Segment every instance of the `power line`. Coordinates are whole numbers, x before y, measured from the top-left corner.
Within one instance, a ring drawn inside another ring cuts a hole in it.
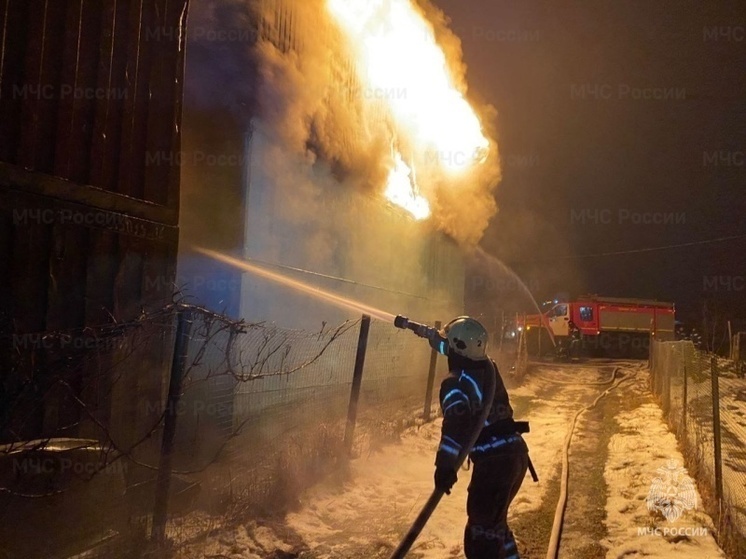
[[[746,234],[722,237],[712,239],[660,246],[626,250],[576,255],[563,255],[541,260],[519,261],[520,263],[533,262],[541,262],[561,260],[581,259],[643,253],[696,246],[723,242],[741,239],[746,239]]]
[[[281,264],[264,261],[248,257],[247,261],[256,263],[264,266],[268,266],[323,278],[368,288],[410,297],[419,299],[430,300],[429,298],[421,295],[406,292],[375,285],[360,282],[340,277],[312,271],[296,267]]]

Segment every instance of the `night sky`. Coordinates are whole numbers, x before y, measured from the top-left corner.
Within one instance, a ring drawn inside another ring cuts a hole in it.
[[[497,127],[504,174],[496,195],[500,208],[481,244],[515,269],[541,298],[588,293],[627,297],[648,297],[676,302],[679,316],[690,321],[701,319],[703,304],[732,320],[746,317],[746,2],[599,1],[587,2],[547,1],[435,0],[452,20],[452,28],[461,37],[472,99],[494,105],[499,113]],[[741,239],[657,251],[581,258],[577,255],[637,250],[738,235]]]

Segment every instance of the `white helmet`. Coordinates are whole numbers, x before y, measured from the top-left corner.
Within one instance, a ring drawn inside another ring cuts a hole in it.
[[[441,335],[449,340],[449,350],[459,355],[475,361],[482,360],[487,358],[486,349],[487,351],[488,333],[481,323],[471,317],[465,316],[461,316],[454,319],[444,326]]]

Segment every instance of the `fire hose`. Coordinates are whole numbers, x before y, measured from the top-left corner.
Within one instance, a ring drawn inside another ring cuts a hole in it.
[[[444,494],[442,490],[435,488],[399,545],[391,555],[389,559],[401,559],[405,557],[437,507]],[[479,418],[466,444],[458,455],[456,461],[455,468],[456,472],[466,459],[477,440],[491,410],[496,388],[496,380],[497,372],[491,359],[486,359],[492,374],[487,376],[488,382],[485,387],[483,404]],[[402,316],[397,316],[394,322],[395,326],[399,328],[412,330],[416,335],[430,340],[431,346],[435,348],[438,344],[447,343],[442,338],[438,330],[429,326],[410,321]]]
[[[560,536],[563,524],[568,495],[567,490],[569,478],[569,449],[576,423],[581,414],[594,408],[602,398],[606,396],[613,390],[617,388],[621,383],[635,377],[622,377],[615,379],[621,367],[615,367],[610,380],[595,384],[607,384],[611,383],[612,385],[600,394],[590,405],[580,409],[574,416],[571,422],[570,427],[564,441],[562,463],[562,474],[560,488],[560,495],[555,512],[546,559],[556,559],[559,552]],[[560,382],[560,384],[575,384],[573,383],[564,383]]]

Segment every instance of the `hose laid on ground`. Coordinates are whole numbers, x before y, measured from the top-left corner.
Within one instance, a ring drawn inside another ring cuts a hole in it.
[[[580,382],[576,381],[566,380],[551,379],[546,377],[542,377],[542,380],[555,384],[571,386],[601,386],[611,384],[614,380],[616,374],[616,370],[620,368],[619,366],[614,366],[612,372],[609,379],[596,382]],[[576,367],[577,368],[584,369],[590,369],[594,367]],[[554,367],[554,364],[551,366]]]
[[[559,500],[556,509],[546,559],[556,559],[558,555],[560,540],[560,534],[564,519],[564,514],[567,503],[567,490],[569,475],[569,449],[575,427],[577,420],[581,414],[594,408],[600,400],[606,396],[623,382],[635,378],[635,375],[622,377],[614,381],[618,371],[623,367],[616,366],[614,370],[610,381],[605,382],[602,384],[614,383],[610,387],[603,392],[588,406],[579,410],[573,418],[567,435],[564,442],[561,483]]]
[[[444,494],[442,490],[436,488],[432,493],[407,533],[389,559],[401,559],[405,557],[438,505]],[[492,373],[487,375],[488,384],[485,388],[485,393],[481,413],[473,431],[467,443],[458,455],[454,469],[458,471],[476,442],[491,410],[496,388],[497,370],[492,360],[488,359],[489,368]]]

